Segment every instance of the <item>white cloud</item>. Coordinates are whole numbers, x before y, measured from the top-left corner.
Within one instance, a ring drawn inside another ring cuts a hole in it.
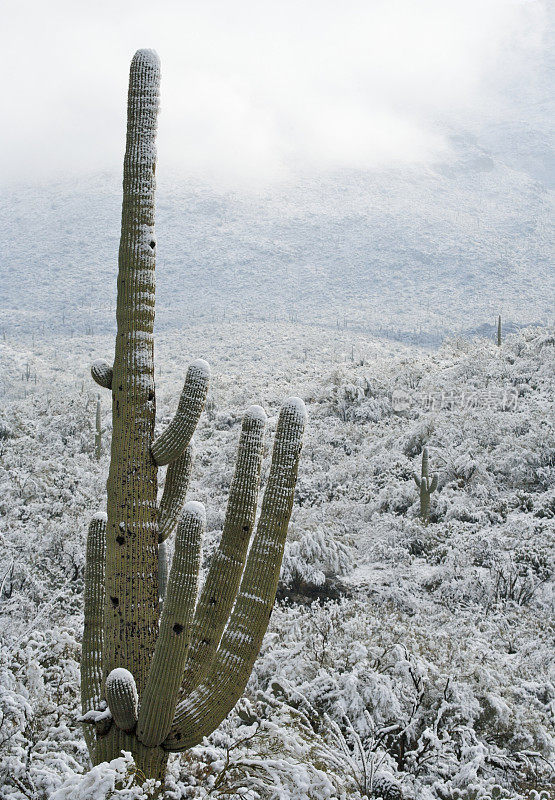
[[[160,172],[166,169],[233,183],[267,180],[297,166],[320,169],[345,167],[376,168],[436,159],[446,148],[445,133],[449,126],[474,126],[497,115],[510,114],[511,83],[522,85],[533,72],[541,45],[544,3],[506,0],[336,0],[181,2],[171,0],[84,4],[12,0],[4,14],[7,65],[11,77],[3,97],[10,124],[2,125],[1,174],[9,178],[120,168],[124,139],[126,82],[129,60],[137,47],[155,47],[162,58],[163,77],[159,143]]]

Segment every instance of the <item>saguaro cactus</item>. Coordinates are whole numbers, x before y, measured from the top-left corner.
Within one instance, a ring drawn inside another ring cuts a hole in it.
[[[420,490],[420,515],[423,522],[427,524],[429,520],[430,508],[430,495],[437,489],[438,481],[438,476],[436,472],[431,476],[429,476],[429,463],[428,448],[424,447],[422,451],[422,456],[421,475],[414,473],[413,477]]]
[[[497,329],[497,346],[501,348],[502,340],[502,330],[501,315],[498,316]]]
[[[218,726],[243,692],[259,649],[272,610],[292,505],[306,414],[301,400],[292,397],[283,404],[279,415],[270,470],[257,527],[255,522],[266,416],[261,407],[253,406],[245,412],[221,541],[199,596],[198,580],[205,509],[198,503],[184,503],[193,461],[192,436],[205,402],[210,371],[207,362],[198,360],[189,367],[174,421],[155,439],[155,394],[153,350],[155,239],[154,229],[155,141],[159,85],[159,61],[154,51],[142,50],[134,54],[130,74],[117,303],[117,331],[114,364],[96,360],[90,370],[95,381],[112,392],[113,429],[106,515],[96,515],[89,528],[85,582],[85,624],[82,659],[82,719],[93,764],[116,757],[122,749],[131,750],[141,775],[163,780],[168,753],[191,747]],[[177,529],[175,551],[166,588],[165,541]],[[158,469],[167,464],[163,498],[157,503]]]

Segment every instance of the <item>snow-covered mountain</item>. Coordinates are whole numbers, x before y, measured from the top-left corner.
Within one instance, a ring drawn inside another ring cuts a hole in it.
[[[439,342],[446,334],[472,332],[484,325],[493,325],[499,312],[507,323],[516,325],[551,321],[554,302],[552,192],[520,163],[509,166],[493,149],[487,149],[471,134],[452,136],[450,157],[432,167],[379,173],[346,172],[317,176],[313,175],[257,193],[223,193],[159,175],[157,211],[158,261],[158,327],[180,326],[185,318],[231,315],[297,317],[299,322],[327,326],[345,325],[426,344]],[[97,175],[41,185],[5,188],[0,201],[0,220],[3,236],[0,275],[2,287],[0,311],[5,331],[28,333],[46,328],[62,333],[113,330],[115,288],[121,195],[119,176]]]

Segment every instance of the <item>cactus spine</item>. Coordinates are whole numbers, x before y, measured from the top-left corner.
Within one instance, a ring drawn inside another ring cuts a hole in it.
[[[420,490],[420,514],[422,522],[427,525],[429,521],[430,509],[430,495],[437,489],[438,481],[438,476],[435,472],[431,477],[429,474],[429,464],[428,447],[423,447],[422,454],[421,474],[420,476],[415,472],[413,476],[416,484]]]
[[[285,402],[279,416],[269,477],[257,527],[255,522],[266,416],[260,407],[254,405],[245,413],[221,542],[202,591],[198,592],[201,541],[204,528],[204,509],[197,503],[184,504],[193,462],[192,437],[205,402],[210,372],[207,362],[198,360],[189,367],[175,418],[159,437],[154,438],[155,402],[153,349],[155,238],[154,230],[155,142],[159,84],[159,60],[153,50],[136,52],[130,70],[127,141],[124,165],[122,221],[119,256],[116,347],[113,368],[105,361],[95,361],[90,372],[98,385],[111,390],[113,427],[109,476],[107,516],[96,516],[89,528],[85,585],[85,626],[82,661],[82,703],[87,742],[93,763],[115,758],[122,749],[131,750],[143,776],[163,781],[168,753],[191,747],[218,726],[243,692],[264,635],[274,599],[292,504],[306,413],[298,397]],[[164,544],[177,528],[175,551],[166,585],[167,557]],[[158,469],[167,465],[162,501],[157,503]]]

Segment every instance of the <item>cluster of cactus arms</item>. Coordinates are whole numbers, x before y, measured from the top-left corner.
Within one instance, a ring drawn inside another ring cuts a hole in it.
[[[429,474],[429,464],[428,447],[423,447],[422,454],[421,475],[414,473],[414,479],[420,491],[420,516],[425,525],[428,523],[430,514],[430,495],[437,489],[438,481],[438,476],[435,472],[431,477]]]
[[[221,540],[201,590],[198,585],[205,514],[202,504],[185,500],[194,457],[192,437],[206,399],[210,371],[207,363],[199,359],[189,367],[175,417],[163,433],[155,438],[155,396],[153,351],[155,239],[154,228],[155,143],[159,90],[159,61],[154,51],[140,50],[133,57],[130,74],[117,303],[117,334],[113,366],[97,360],[90,369],[95,382],[112,393],[111,459],[107,487],[107,514],[97,514],[89,525],[85,577],[85,614],[81,674],[84,731],[93,763],[111,760],[127,749],[133,753],[139,775],[163,781],[169,753],[191,748],[216,729],[242,695],[259,651],[273,605],[292,506],[306,414],[302,400],[290,397],[280,410],[267,483],[257,524],[256,516],[266,417],[260,406],[251,406],[244,414]],[[175,532],[175,550],[168,576],[166,542]],[[158,503],[158,470],[167,465],[163,495]]]
[[[502,340],[502,330],[501,315],[498,316],[497,329],[497,346],[501,348]]]

